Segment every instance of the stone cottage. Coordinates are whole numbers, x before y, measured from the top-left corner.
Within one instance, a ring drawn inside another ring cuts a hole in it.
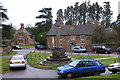
[[[24,24],[22,23],[20,24],[21,26],[19,30],[15,32],[13,39],[13,44],[16,45],[32,45],[36,44],[36,41],[35,40],[31,38],[31,34],[25,30],[27,29],[24,28]]]
[[[60,38],[59,40],[59,44],[61,48],[66,48],[64,49],[70,50],[72,46],[81,46],[88,49],[89,51],[92,45],[91,35],[92,35],[95,25],[93,24],[86,24],[84,25],[71,25],[61,26],[59,29]],[[57,33],[57,27],[52,27],[48,33],[47,34],[47,47],[50,48],[56,47],[57,43],[56,35]]]

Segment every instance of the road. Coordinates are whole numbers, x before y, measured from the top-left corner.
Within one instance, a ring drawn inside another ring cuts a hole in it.
[[[2,74],[2,78],[59,78],[59,77],[56,72],[55,70],[45,70],[34,68],[28,65],[27,66],[26,70],[20,70],[22,69],[18,70],[13,70],[12,72],[4,74]],[[24,49],[20,50],[14,50],[19,54],[25,55],[28,54],[30,52],[35,52],[33,51],[38,52],[39,52],[41,51],[36,50],[36,51],[33,49]],[[110,74],[112,73],[108,71],[106,67],[106,72],[101,74],[101,75],[105,75]],[[41,52],[52,53],[49,51],[44,51],[42,50]],[[119,56],[115,54],[110,54],[113,56],[114,55],[115,56]],[[69,52],[65,53],[68,54],[69,54]],[[83,54],[85,54],[84,52]],[[88,55],[87,53],[86,55]]]

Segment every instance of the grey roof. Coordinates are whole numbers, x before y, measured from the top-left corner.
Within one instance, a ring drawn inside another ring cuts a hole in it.
[[[96,25],[93,24],[88,24],[84,25],[72,26],[71,25],[63,26],[60,28],[60,35],[92,35],[93,29],[94,31],[94,26]],[[47,32],[47,36],[54,35],[58,34],[57,33],[57,27],[52,27],[48,33]]]

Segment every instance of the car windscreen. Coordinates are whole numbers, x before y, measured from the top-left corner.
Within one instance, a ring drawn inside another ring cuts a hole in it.
[[[12,57],[11,60],[23,60],[23,57]]]
[[[78,61],[74,61],[69,64],[67,65],[74,67],[80,62]]]

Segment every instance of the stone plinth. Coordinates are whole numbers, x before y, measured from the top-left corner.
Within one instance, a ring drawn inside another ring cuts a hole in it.
[[[47,66],[59,66],[67,64],[72,61],[72,58],[68,56],[65,55],[66,50],[62,48],[54,48],[52,49],[53,53],[50,57],[48,57],[42,61],[39,62],[39,64]]]

